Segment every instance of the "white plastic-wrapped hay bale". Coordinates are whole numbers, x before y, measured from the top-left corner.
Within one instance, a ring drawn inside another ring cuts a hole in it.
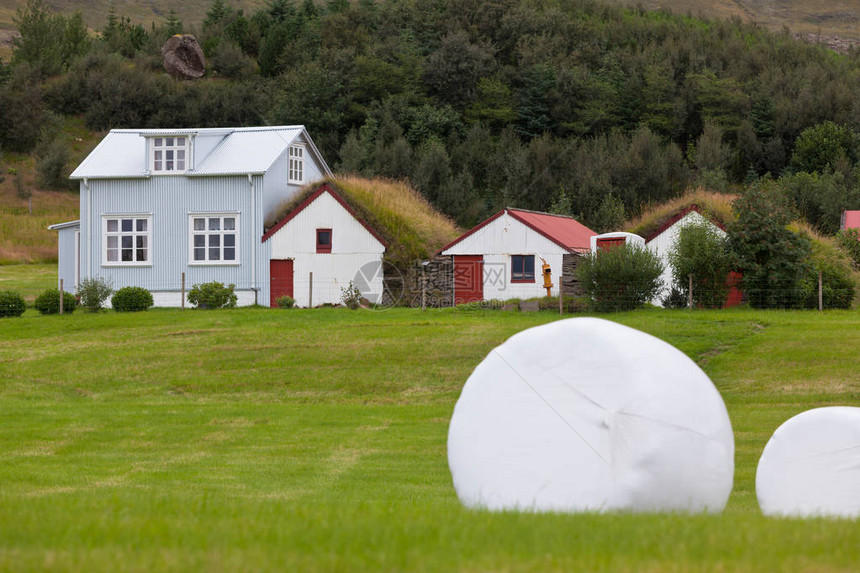
[[[464,505],[475,508],[573,512],[582,511],[651,511],[720,512],[725,506],[733,484],[734,439],[725,405],[709,378],[682,352],[655,337],[609,321],[593,318],[574,318],[536,327],[517,334],[489,353],[468,379],[455,408],[449,428],[448,447],[449,464],[457,494]]]
[[[828,407],[810,410],[794,416],[779,427],[768,442],[759,461],[756,476],[756,492],[761,510],[766,515],[805,517],[820,516],[860,518],[860,407]]]

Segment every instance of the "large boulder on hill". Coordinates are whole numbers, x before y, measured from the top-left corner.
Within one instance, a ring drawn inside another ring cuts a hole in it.
[[[189,34],[173,35],[163,46],[161,50],[164,59],[163,64],[166,71],[175,77],[183,79],[194,79],[202,77],[205,72],[205,61],[204,54],[196,38]]]

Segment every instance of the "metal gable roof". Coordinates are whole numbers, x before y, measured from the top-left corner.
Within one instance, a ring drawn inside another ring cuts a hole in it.
[[[198,166],[187,174],[204,176],[253,173],[257,174],[265,172],[303,130],[302,126],[280,130],[252,131],[235,131],[226,136],[209,155],[202,159]]]
[[[46,227],[50,230],[60,230],[68,228],[74,228],[80,226],[80,220],[71,221],[52,225]]]
[[[590,250],[590,237],[598,234],[571,217],[520,209],[507,208],[498,212],[462,235],[451,243],[439,250],[437,254],[442,254],[446,251],[489,224],[506,213],[516,220],[537,232],[570,252],[584,252]]]
[[[303,126],[278,126],[274,127],[229,128],[111,130],[99,144],[70,175],[71,179],[100,178],[137,178],[150,176],[147,160],[146,138],[159,135],[166,136],[214,136],[222,138],[205,157],[196,157],[196,166],[184,174],[188,176],[241,175],[264,173],[295,139],[301,137],[325,174],[331,173]]]
[[[127,177],[147,177],[146,142],[139,132],[129,132],[113,130],[109,133],[70,175],[70,179]]]
[[[559,245],[571,251],[590,251],[590,238],[598,234],[571,217],[559,215],[516,209],[507,209],[511,216],[517,219]]]

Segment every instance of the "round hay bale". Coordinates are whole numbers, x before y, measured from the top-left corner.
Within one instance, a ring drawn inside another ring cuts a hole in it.
[[[827,407],[809,410],[791,418],[778,428],[768,442],[760,458],[756,475],[756,493],[761,510],[765,515],[803,517],[822,516],[860,518],[860,407]]]
[[[725,405],[709,378],[682,352],[657,338],[617,323],[595,318],[571,318],[520,332],[490,352],[467,380],[453,413],[448,436],[449,464],[458,498],[468,507],[507,510],[579,512],[584,511],[649,511],[720,512],[726,505],[733,483],[734,438]]]

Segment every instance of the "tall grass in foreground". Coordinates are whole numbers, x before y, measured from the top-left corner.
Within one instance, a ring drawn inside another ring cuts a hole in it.
[[[733,423],[737,446],[735,487],[726,512],[719,516],[490,513],[462,509],[452,488],[446,460],[447,424],[464,380],[489,350],[517,331],[557,319],[557,314],[446,310],[423,312],[403,309],[383,311],[238,309],[229,311],[156,310],[131,316],[111,312],[60,317],[32,315],[0,322],[0,571],[852,571],[860,559],[860,525],[857,521],[764,519],[755,502],[754,473],[761,450],[775,428],[791,415],[815,406],[860,403],[856,361],[860,340],[857,312],[643,311],[611,315],[611,319],[650,332],[679,347],[702,366],[722,392]]]

